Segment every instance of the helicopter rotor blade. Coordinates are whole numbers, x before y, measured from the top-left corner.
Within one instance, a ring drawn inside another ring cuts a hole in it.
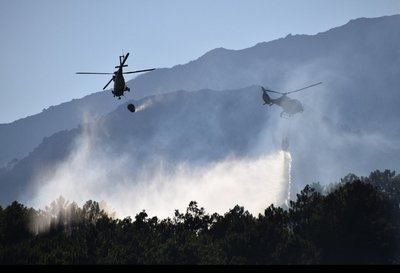
[[[155,68],[150,69],[138,70],[135,71],[123,72],[123,74],[128,74],[137,73],[151,71],[155,70]]]
[[[121,64],[121,66],[123,66],[127,59],[129,55],[129,51],[125,56]]]
[[[268,92],[269,92],[281,94],[286,94],[286,93],[275,91],[267,89],[265,90]]]
[[[283,94],[288,94],[296,92],[309,88],[317,85],[322,84],[322,82],[320,82],[304,87],[303,88],[288,92],[287,92]]]
[[[276,93],[280,94],[284,94],[286,93],[271,90],[263,87],[261,85],[262,90],[268,92]]]
[[[76,74],[94,74],[107,75],[111,75],[115,73],[108,73],[94,72],[76,72]]]
[[[109,84],[113,81],[114,78],[111,78],[109,82],[103,87],[103,90],[105,90]]]

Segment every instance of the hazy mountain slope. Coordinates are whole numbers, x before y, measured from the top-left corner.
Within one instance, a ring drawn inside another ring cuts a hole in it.
[[[362,18],[351,21],[347,24],[316,35],[289,35],[285,38],[257,44],[256,46],[241,50],[214,49],[197,59],[186,64],[154,71],[140,76],[128,82],[133,91],[133,96],[137,99],[154,94],[183,90],[198,90],[203,88],[218,89],[234,89],[257,84],[264,84],[276,89],[291,89],[315,81],[323,81],[326,88],[331,90],[324,99],[324,107],[333,109],[331,113],[334,120],[347,120],[352,124],[374,130],[378,127],[390,134],[397,134],[400,125],[398,121],[400,97],[397,90],[400,85],[400,52],[400,15],[368,19]],[[15,158],[23,158],[46,137],[58,131],[73,128],[82,122],[83,113],[89,112],[88,117],[97,117],[114,109],[120,102],[111,98],[107,92],[99,92],[83,98],[57,106],[51,107],[46,111],[8,124],[0,124],[0,166]],[[354,104],[360,101],[370,100],[375,102],[368,107],[354,109]],[[366,125],[364,118],[369,115],[369,121]],[[337,101],[339,97],[344,98],[338,105]],[[385,123],[381,123],[382,118],[386,118]]]
[[[26,156],[35,147],[42,142],[43,138],[51,135],[61,130],[71,129],[84,122],[92,121],[114,109],[120,103],[114,100],[109,92],[99,92],[84,97],[80,99],[75,99],[69,102],[64,103],[44,109],[41,113],[34,115],[6,124],[0,124],[0,167],[14,158],[20,159]]]
[[[275,89],[294,89],[311,82],[324,81],[325,88],[332,90],[327,94],[325,104],[334,109],[332,115],[341,119],[347,119],[358,126],[378,126],[382,125],[382,129],[392,133],[393,126],[399,129],[397,117],[400,113],[399,106],[400,64],[400,15],[368,19],[364,18],[352,20],[347,24],[316,35],[289,35],[285,38],[267,42],[260,43],[253,47],[241,50],[214,49],[198,59],[187,64],[176,66],[170,69],[162,69],[139,77],[129,83],[139,98],[149,93],[167,92],[180,89],[189,90],[197,90],[202,88],[221,89],[227,89],[238,88],[255,84],[263,84]],[[365,103],[369,99],[375,104],[369,104],[370,108],[359,108],[356,112],[353,106],[360,101]],[[365,115],[369,115],[369,124],[365,124]],[[378,124],[382,118],[386,118],[385,124]],[[341,104],[336,102],[340,96]]]
[[[177,172],[183,166],[191,171],[232,158],[242,158],[252,160],[280,149],[282,137],[287,137],[290,142],[290,150],[292,157],[292,187],[294,191],[308,183],[319,181],[323,183],[331,182],[349,172],[365,174],[376,168],[387,168],[396,169],[400,163],[400,144],[398,140],[387,136],[378,130],[373,133],[369,133],[361,128],[344,126],[343,123],[336,123],[329,118],[329,109],[307,106],[305,112],[290,119],[279,118],[280,109],[276,106],[262,106],[260,87],[254,86],[244,89],[219,91],[203,90],[192,92],[181,91],[149,97],[135,102],[138,106],[138,112],[132,114],[122,105],[96,122],[68,131],[62,131],[46,139],[27,157],[16,164],[12,170],[3,173],[0,177],[2,191],[0,199],[3,204],[16,199],[29,200],[52,180],[66,177],[67,183],[75,183],[71,180],[79,176],[83,187],[88,183],[100,183],[97,179],[106,180],[105,186],[111,193],[123,180],[133,184],[141,177],[149,177],[158,173],[160,168],[170,174]],[[368,104],[362,104],[358,107],[368,107]],[[97,172],[101,172],[101,177],[97,177]],[[272,168],[266,165],[266,169]]]
[[[133,172],[158,164],[162,161],[165,166],[175,166],[180,163],[199,165],[217,161],[230,155],[243,156],[248,156],[259,133],[268,121],[269,112],[261,106],[258,87],[239,90],[216,91],[204,90],[193,92],[178,91],[170,94],[160,95],[144,99],[137,103],[146,107],[134,114],[130,113],[124,105],[92,124],[68,131],[62,131],[46,139],[27,157],[16,164],[12,170],[4,173],[0,180],[2,190],[0,198],[1,202],[8,202],[18,197],[26,198],[32,194],[32,189],[47,182],[42,177],[55,171],[59,163],[66,159],[69,154],[79,153],[87,149],[87,145],[81,142],[89,143],[90,149],[88,160],[94,161],[105,159],[110,160],[109,169],[113,169],[113,158],[126,157],[130,158],[128,166]],[[28,184],[34,181],[36,185]],[[101,159],[96,156],[101,155]]]
[[[316,35],[288,35],[287,37],[268,42],[263,42],[252,47],[240,50],[230,50],[222,48],[218,48],[210,51],[196,60],[183,65],[178,65],[170,69],[160,69],[151,73],[143,75],[129,82],[132,87],[136,88],[138,96],[145,96],[149,94],[144,92],[168,92],[180,89],[189,90],[197,90],[202,88],[221,89],[236,88],[260,83],[269,84],[279,84],[274,81],[283,82],[285,76],[292,74],[294,70],[317,60],[337,59],[336,63],[343,62],[349,63],[349,56],[354,60],[358,57],[363,60],[366,55],[372,60],[381,55],[386,55],[390,52],[398,51],[397,43],[399,38],[400,15],[366,19],[364,18],[352,20],[347,24]],[[346,67],[359,67],[357,62]]]
[[[69,170],[68,152],[77,153],[80,164],[85,167],[87,162],[106,161],[110,169],[118,171],[108,178],[111,184],[127,174],[118,167],[121,163],[132,177],[144,170],[151,171],[161,163],[173,171],[175,165],[182,163],[191,165],[195,167],[220,161],[232,154],[239,157],[255,157],[279,149],[282,137],[289,136],[293,162],[293,181],[298,187],[314,181],[330,182],[349,172],[365,174],[375,168],[397,168],[400,163],[400,124],[398,120],[400,113],[400,65],[400,15],[379,18],[354,20],[345,25],[314,36],[301,35],[291,36],[238,51],[219,49],[213,50],[193,62],[168,69],[162,69],[141,76],[130,82],[136,98],[155,93],[163,93],[181,89],[196,90],[204,86],[224,90],[220,92],[205,90],[193,92],[176,92],[144,99],[138,103],[145,109],[132,114],[122,105],[91,126],[59,133],[47,139],[26,158],[17,163],[12,170],[2,172],[0,179],[2,191],[0,198],[2,203],[18,198],[28,199],[33,194],[32,189],[45,182],[61,162]],[[273,89],[291,90],[316,81],[324,81],[323,85],[292,96],[301,100],[305,107],[305,112],[288,120],[279,118],[279,107],[261,106],[260,91],[254,84],[264,84]],[[242,89],[232,88],[246,85],[253,86]],[[80,172],[86,174],[84,167]]]

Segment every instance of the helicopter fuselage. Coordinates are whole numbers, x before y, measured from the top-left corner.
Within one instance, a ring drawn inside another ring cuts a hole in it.
[[[285,95],[283,95],[283,96],[276,99],[273,99],[272,102],[274,104],[281,106],[284,112],[290,115],[290,116],[303,111],[304,110],[302,105],[300,101],[295,99],[292,99],[288,97]]]
[[[304,110],[302,105],[301,102],[295,99],[290,98],[286,95],[284,95],[278,98],[274,99],[270,98],[265,92],[263,95],[263,99],[265,103],[266,104],[271,105],[275,104],[279,106],[284,110],[281,114],[281,116],[286,113],[290,116],[303,111]]]
[[[122,68],[119,68],[115,73],[113,77],[114,84],[113,91],[112,90],[113,95],[119,98],[120,100],[121,96],[123,96],[125,91],[130,91],[126,84],[123,74]]]

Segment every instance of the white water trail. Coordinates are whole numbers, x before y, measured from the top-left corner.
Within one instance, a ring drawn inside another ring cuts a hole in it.
[[[290,193],[291,187],[291,176],[292,160],[291,155],[289,151],[284,151],[284,175],[286,179],[287,183],[287,195],[285,203],[289,208],[289,204],[291,196],[291,191]]]
[[[153,101],[149,99],[137,106],[135,112],[138,112],[143,110],[147,108],[153,104]]]
[[[184,210],[191,200],[195,200],[209,212],[225,213],[236,204],[242,205],[253,214],[261,213],[271,204],[280,205],[284,204],[287,194],[287,181],[285,167],[285,154],[281,151],[256,158],[230,158],[202,167],[191,167],[187,165],[179,165],[173,170],[166,169],[161,166],[145,170],[133,179],[129,171],[129,161],[106,156],[91,155],[92,148],[90,141],[82,141],[74,154],[67,160],[50,173],[45,173],[37,178],[43,182],[36,190],[35,196],[30,203],[35,207],[43,207],[49,204],[59,196],[82,205],[86,200],[105,200],[116,212],[118,218],[134,215],[144,209],[151,215],[162,217],[172,216],[175,209]]]
[[[209,212],[225,213],[237,204],[243,206],[252,214],[262,213],[271,204],[278,206],[285,204],[290,196],[290,167],[291,157],[289,153],[281,150],[251,158],[230,156],[217,162],[211,163],[204,166],[195,166],[188,164],[177,164],[173,169],[163,167],[163,160],[160,160],[160,165],[150,166],[140,169],[134,175],[131,170],[135,161],[131,154],[121,154],[117,157],[107,152],[107,148],[97,149],[93,139],[97,133],[85,126],[81,136],[77,138],[74,147],[66,160],[51,169],[38,172],[35,178],[34,198],[30,199],[29,205],[38,208],[43,208],[60,196],[81,206],[88,200],[104,200],[114,213],[113,217],[122,218],[128,216],[132,217],[144,209],[149,215],[161,218],[173,216],[175,209],[185,210],[190,201],[196,201]],[[39,229],[45,229],[44,225],[48,225],[48,221]]]

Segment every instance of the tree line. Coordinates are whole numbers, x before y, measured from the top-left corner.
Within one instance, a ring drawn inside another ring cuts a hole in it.
[[[29,208],[15,201],[6,207],[0,207],[0,264],[7,264],[398,264],[400,260],[400,176],[393,171],[373,171],[368,177],[358,177],[350,173],[338,183],[324,187],[317,183],[306,186],[286,208],[271,205],[256,217],[242,207],[237,205],[223,215],[209,214],[193,200],[184,212],[177,210],[172,218],[160,219],[148,216],[144,210],[133,218],[116,219],[104,211],[100,202],[88,200],[82,207],[59,198],[43,211]]]

